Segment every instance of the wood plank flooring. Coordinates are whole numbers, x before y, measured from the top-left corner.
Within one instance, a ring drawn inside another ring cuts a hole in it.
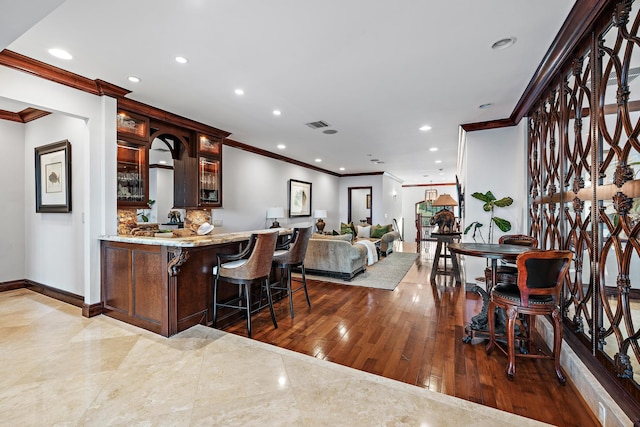
[[[307,281],[312,307],[308,308],[302,291],[294,293],[295,319],[290,318],[287,299],[279,300],[275,306],[279,329],[274,329],[267,308],[252,316],[253,338],[270,344],[357,369],[397,380],[559,426],[599,426],[598,422],[569,380],[562,387],[556,379],[551,360],[517,359],[517,375],[512,383],[505,376],[506,356],[497,350],[487,357],[483,344],[472,345],[461,342],[469,319],[480,310],[481,300],[462,286],[452,286],[449,278],[432,286],[429,281],[432,259],[428,253],[422,253],[397,288],[393,291],[315,281]],[[239,321],[225,330],[246,337],[246,322]],[[415,245],[404,243],[404,251],[415,251]]]

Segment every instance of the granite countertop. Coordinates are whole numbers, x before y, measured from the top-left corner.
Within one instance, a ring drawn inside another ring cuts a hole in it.
[[[287,235],[292,233],[292,229],[288,228],[279,228],[275,229],[264,229],[239,232],[212,234],[202,236],[196,235],[185,237],[152,237],[134,236],[116,235],[100,236],[98,240],[139,244],[181,247],[197,247],[230,243],[248,240],[251,234],[256,233],[264,233],[276,231],[281,235]]]

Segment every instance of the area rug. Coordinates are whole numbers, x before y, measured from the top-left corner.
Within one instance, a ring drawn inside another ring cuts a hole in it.
[[[367,267],[365,272],[359,274],[350,281],[346,281],[339,278],[317,275],[306,274],[307,279],[347,285],[359,286],[390,290],[395,289],[414,263],[418,255],[415,253],[408,253],[394,252],[385,257],[381,257],[381,260]],[[294,273],[294,277],[300,278],[300,273]]]

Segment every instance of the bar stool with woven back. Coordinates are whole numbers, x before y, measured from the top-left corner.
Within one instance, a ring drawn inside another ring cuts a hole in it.
[[[560,301],[563,284],[573,256],[572,251],[548,250],[546,251],[529,251],[518,255],[516,260],[517,270],[517,284],[511,284],[497,283],[492,289],[488,308],[489,342],[486,348],[488,354],[497,346],[509,356],[506,371],[509,380],[513,380],[516,371],[515,360],[516,356],[534,358],[553,358],[556,375],[562,384],[567,381],[560,365],[560,353],[562,341],[562,329],[560,307]],[[536,315],[551,315],[553,323],[554,336],[552,355],[545,354],[541,349],[535,349],[532,331]],[[507,350],[497,344],[495,326],[495,311],[496,307],[504,309],[507,317],[506,333],[507,337]],[[526,335],[520,335],[516,338],[520,343],[524,342],[528,344],[527,351],[516,354],[516,343],[515,328],[516,320],[521,314],[524,320]]]
[[[277,246],[273,259],[274,267],[280,269],[281,273],[280,281],[270,284],[271,290],[287,291],[289,301],[290,317],[294,317],[293,299],[292,294],[299,290],[304,290],[308,306],[311,307],[311,304],[308,292],[305,272],[304,261],[309,241],[312,234],[312,226],[307,227],[294,228],[290,239]],[[292,287],[292,269],[300,266],[301,272],[301,286],[294,289]]]
[[[246,250],[236,254],[217,254],[217,265],[213,267],[214,282],[213,303],[213,328],[217,326],[218,307],[236,308],[244,311],[247,318],[248,338],[252,335],[251,322],[251,284],[260,283],[262,288],[266,283],[268,303],[274,327],[277,328],[271,293],[269,287],[269,282],[274,252],[278,236],[277,232],[251,234]],[[238,297],[222,302],[218,302],[218,286],[220,281],[240,286]]]

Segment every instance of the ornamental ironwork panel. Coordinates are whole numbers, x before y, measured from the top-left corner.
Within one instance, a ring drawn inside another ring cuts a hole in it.
[[[640,0],[622,0],[611,5],[560,68],[556,80],[540,97],[528,115],[529,226],[543,249],[568,248],[574,253],[573,264],[563,290],[562,312],[564,324],[615,379],[636,401],[640,403],[640,347],[637,342],[640,335],[640,186],[640,72],[640,39],[637,32],[640,27]]]
[[[640,163],[638,135],[640,128],[640,80],[635,79],[640,72],[640,47],[637,35],[640,18],[638,11],[638,2],[624,1],[617,4],[610,25],[597,36],[601,75],[597,81],[598,107],[598,131],[600,136],[599,167],[600,187],[609,189],[609,197],[599,200],[599,235],[600,249],[598,266],[600,283],[599,289],[602,312],[597,347],[606,360],[610,360],[618,377],[633,379],[638,382],[640,366],[640,349],[638,345],[640,318],[640,308],[632,294],[640,294],[640,246],[637,239],[640,231],[640,200],[637,191],[635,170]]]

